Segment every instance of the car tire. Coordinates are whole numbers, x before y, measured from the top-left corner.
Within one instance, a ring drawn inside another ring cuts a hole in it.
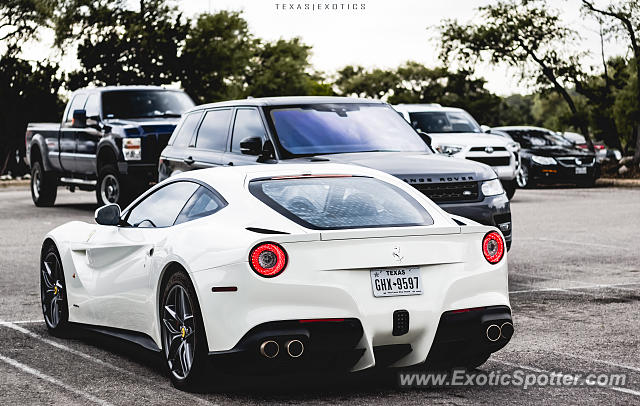
[[[60,255],[55,245],[49,242],[44,245],[41,254],[41,259],[40,263],[41,267],[40,277],[41,295],[41,305],[46,326],[48,330],[52,335],[61,337],[66,335],[69,331],[68,312],[68,305],[64,272]]]
[[[510,200],[512,199],[515,193],[517,188],[517,184],[515,180],[510,180],[512,181],[503,181],[503,187],[508,198]]]
[[[186,391],[199,391],[205,383],[205,379],[208,375],[208,346],[200,309],[195,290],[188,275],[183,272],[176,272],[170,276],[162,292],[159,313],[161,330],[162,348],[166,368],[174,387]]]
[[[518,172],[516,177],[516,181],[519,188],[529,188],[533,185],[529,177],[528,171],[527,167],[523,165]]]
[[[45,171],[41,162],[37,161],[33,163],[31,170],[31,179],[30,183],[32,200],[37,207],[50,207],[54,205],[57,195],[57,186],[58,178],[53,174]]]
[[[123,209],[131,200],[130,189],[125,181],[121,176],[116,166],[112,164],[102,165],[98,172],[98,180],[96,186],[96,198],[99,206],[103,206],[109,204],[118,204]]]

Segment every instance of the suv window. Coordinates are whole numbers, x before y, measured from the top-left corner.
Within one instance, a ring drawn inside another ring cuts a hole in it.
[[[179,181],[167,185],[159,189],[147,196],[132,209],[126,217],[126,221],[130,226],[143,228],[166,227],[173,225],[180,212],[199,186],[198,184],[186,181]]]
[[[182,124],[177,131],[175,138],[171,144],[177,147],[188,147],[202,114],[198,112],[199,113],[193,113],[186,116]]]
[[[213,214],[225,206],[226,206],[226,202],[220,197],[210,190],[204,187],[200,186],[196,192],[191,197],[180,213],[174,224],[179,224],[193,220]]]
[[[75,96],[74,97],[70,105],[65,121],[68,122],[72,121],[73,117],[73,112],[76,110],[80,110],[84,109],[85,103],[87,100],[87,95],[85,94],[79,94]]]
[[[264,139],[266,138],[266,134],[259,112],[255,109],[237,109],[233,132],[232,141],[231,152],[240,153],[240,141],[249,137],[258,137]]]
[[[220,110],[213,110],[206,113],[198,132],[196,143],[196,147],[199,148],[213,150],[224,151],[226,146],[230,119],[231,117],[231,109],[222,109]]]

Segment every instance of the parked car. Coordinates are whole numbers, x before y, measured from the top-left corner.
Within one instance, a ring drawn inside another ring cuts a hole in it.
[[[157,180],[157,162],[160,152],[166,145],[181,114],[194,104],[187,94],[181,91],[151,86],[117,86],[113,87],[85,88],[73,92],[65,109],[61,123],[29,123],[26,133],[26,156],[31,168],[31,195],[36,206],[51,206],[55,203],[58,186],[66,186],[73,190],[95,190],[98,204],[116,203],[127,203]]]
[[[187,111],[160,157],[158,170],[161,181],[179,172],[216,166],[233,165],[299,163],[349,163],[381,170],[396,176],[415,187],[450,213],[469,218],[482,224],[500,227],[510,247],[512,230],[509,202],[494,171],[488,166],[475,162],[434,154],[412,127],[387,104],[379,101],[338,97],[276,97],[237,100],[199,106]]]
[[[183,390],[205,382],[210,388],[217,380],[208,373],[209,359],[219,373],[233,370],[271,373],[321,370],[356,371],[375,366],[444,365],[475,368],[508,343],[514,331],[508,293],[508,269],[504,237],[497,228],[481,225],[462,218],[454,219],[415,189],[389,174],[353,165],[307,164],[227,167],[182,173],[151,188],[121,213],[115,203],[96,210],[96,224],[72,221],[50,231],[43,242],[40,273],[43,313],[47,328],[53,335],[66,334],[72,324],[121,337],[163,354],[172,384]]]
[[[430,138],[431,146],[438,152],[460,158],[464,158],[486,164],[492,167],[501,181],[509,199],[513,198],[516,188],[516,176],[519,170],[520,161],[518,144],[501,137],[485,132],[472,116],[462,109],[442,106],[438,104],[400,104],[393,107],[417,130]]]
[[[494,130],[506,132],[521,145],[522,149],[520,154],[522,161],[521,169],[518,175],[518,186],[523,188],[531,186],[539,182],[556,183],[573,183],[588,187],[593,186],[600,173],[600,168],[595,153],[588,150],[577,148],[574,144],[553,131],[544,128],[523,126],[511,126],[509,127],[498,127]]]
[[[582,135],[577,133],[568,132],[564,132],[560,134],[565,138],[573,142],[578,148],[583,149],[588,149],[596,153],[596,157],[598,162],[602,162],[606,160],[612,160],[617,161],[621,159],[622,155],[620,151],[615,149],[608,149],[603,142],[593,142],[592,144],[593,148],[590,147],[588,142],[586,138]]]

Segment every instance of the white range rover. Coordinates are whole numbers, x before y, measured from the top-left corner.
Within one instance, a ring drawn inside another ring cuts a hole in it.
[[[464,158],[486,164],[492,167],[501,181],[509,199],[514,195],[516,187],[516,178],[520,165],[519,151],[521,146],[509,138],[485,133],[482,128],[469,113],[462,109],[442,106],[438,104],[400,104],[392,107],[400,114],[418,131],[429,136],[431,147],[437,152],[459,158]]]

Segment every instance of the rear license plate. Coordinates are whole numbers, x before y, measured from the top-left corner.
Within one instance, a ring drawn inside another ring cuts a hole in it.
[[[575,169],[575,173],[578,174],[587,174],[587,168],[581,167],[576,167]]]
[[[370,271],[371,280],[373,293],[375,297],[418,295],[422,294],[422,285],[420,271],[418,267],[412,268],[396,268],[374,269]]]

